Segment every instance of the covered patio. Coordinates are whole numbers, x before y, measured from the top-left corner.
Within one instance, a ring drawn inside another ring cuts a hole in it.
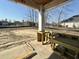
[[[46,10],[51,9],[49,8],[54,8],[55,6],[55,8],[59,6],[61,6],[68,3],[70,1],[68,0],[39,0],[41,1],[37,0],[11,0],[14,2],[18,3],[23,4],[34,9],[35,10],[37,10],[39,16],[38,17],[39,22],[38,23],[38,27],[37,40],[40,41],[44,40],[45,26],[45,20],[46,22],[45,18],[45,14]]]

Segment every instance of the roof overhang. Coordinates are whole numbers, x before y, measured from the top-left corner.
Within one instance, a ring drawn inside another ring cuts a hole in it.
[[[66,2],[67,1],[69,0],[11,0],[17,3],[20,3],[34,8],[39,9],[41,7],[39,6],[43,6],[45,9],[49,9],[49,8],[57,6]]]

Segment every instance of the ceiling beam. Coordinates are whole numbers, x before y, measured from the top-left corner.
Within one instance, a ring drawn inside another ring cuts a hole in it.
[[[45,9],[49,9],[49,8],[57,6],[66,2],[67,1],[69,0],[54,0],[44,6]]]
[[[15,2],[18,3],[23,4],[30,7],[37,9],[40,9],[41,4],[38,4],[34,2],[36,1],[40,2],[37,0],[10,0]],[[51,0],[51,2],[46,3],[48,4],[42,5],[45,9],[49,9],[50,8],[55,7],[66,2],[67,1],[69,0]],[[44,0],[44,1],[45,1],[46,0]]]
[[[10,0],[17,3],[23,4],[30,7],[37,9],[41,8],[40,7],[40,6],[33,2],[33,0],[27,0],[29,1],[23,0]]]

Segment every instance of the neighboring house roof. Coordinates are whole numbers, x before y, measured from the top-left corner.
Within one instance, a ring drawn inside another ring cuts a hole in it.
[[[76,16],[72,16],[71,18],[61,21],[61,23],[66,22],[79,22],[79,15],[74,15]]]
[[[8,21],[0,21],[0,23],[8,23]]]
[[[72,16],[75,17],[79,17],[79,15],[74,15],[76,16]]]

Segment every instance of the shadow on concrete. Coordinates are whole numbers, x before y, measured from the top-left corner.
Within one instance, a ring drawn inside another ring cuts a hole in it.
[[[62,56],[54,52],[46,59],[65,59],[61,57]]]
[[[37,55],[36,51],[35,53],[32,54],[26,58],[22,58],[25,59],[33,59],[31,58]]]

